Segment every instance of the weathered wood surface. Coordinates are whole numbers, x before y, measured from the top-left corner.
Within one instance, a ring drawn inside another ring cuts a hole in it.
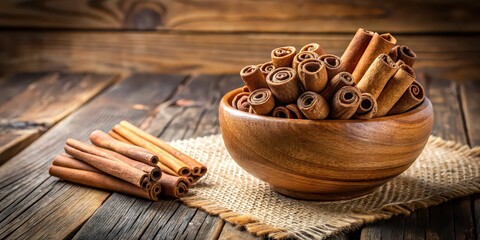
[[[18,74],[0,81],[0,164],[9,159],[34,140],[43,132],[88,101],[108,86],[113,83],[114,75],[82,74],[43,73],[45,74]]]
[[[165,200],[154,203],[116,193],[112,194],[63,182],[48,176],[46,170],[53,156],[62,151],[62,146],[67,136],[85,140],[91,130],[98,128],[104,130],[108,129],[121,119],[127,119],[156,135],[168,140],[179,139],[218,133],[218,101],[225,92],[242,84],[238,76],[204,75],[189,77],[166,75],[134,75],[87,104],[55,126],[17,156],[0,167],[0,238],[67,238],[85,239],[93,237],[111,239],[150,238],[169,239],[259,239],[215,217],[198,210],[186,207],[175,201]],[[369,224],[361,230],[334,237],[330,239],[379,239],[383,238],[426,239],[470,239],[479,236],[480,198],[477,194],[416,211],[410,216],[398,216],[391,219]],[[475,145],[480,145],[475,119],[480,118],[480,112],[477,104],[480,100],[478,92],[480,81],[452,82],[425,76],[420,77],[427,87],[436,114],[435,133],[445,138]]]
[[[87,141],[89,133],[96,129],[108,130],[122,119],[126,119],[137,124],[148,115],[149,110],[166,100],[178,85],[186,78],[180,75],[171,76],[165,75],[137,75],[134,77],[123,81],[111,89],[59,123],[19,154],[0,167],[0,238],[8,237],[13,239],[46,238],[58,239],[68,236],[82,225],[108,197],[109,193],[93,189],[86,188],[60,181],[56,178],[49,176],[47,170],[53,157],[61,152],[66,139],[70,137]]]
[[[292,45],[298,48],[310,42],[318,42],[330,53],[341,55],[354,35],[353,31],[347,34],[236,34],[157,32],[101,32],[83,31],[79,32],[37,31],[33,32],[13,31],[2,31],[0,35],[0,71],[44,71],[62,69],[72,71],[87,71],[128,74],[133,72],[170,73],[209,73],[213,74],[236,73],[246,65],[266,62],[270,57],[271,50],[276,47],[288,45]],[[426,35],[396,35],[399,44],[406,44],[415,51],[419,57],[415,65],[416,71],[424,71],[435,79],[462,80],[466,79],[479,80],[478,67],[480,63],[480,36]]]
[[[480,8],[478,1],[463,0],[459,1],[418,1],[414,0],[406,1],[397,0],[379,3],[372,0],[359,2],[343,1],[272,1],[225,1],[219,0],[197,1],[190,0],[182,1],[164,0],[96,1],[92,0],[70,1],[66,0],[24,1],[6,0],[0,2],[0,26],[7,27],[73,29],[96,29],[109,30],[114,29],[147,30],[161,29],[191,31],[230,31],[288,32],[353,32],[360,26],[371,28],[380,31],[407,32],[480,32],[478,12]]]

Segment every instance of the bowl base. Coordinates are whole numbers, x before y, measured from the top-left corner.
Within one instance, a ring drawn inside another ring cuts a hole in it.
[[[337,194],[325,193],[317,193],[299,192],[271,186],[273,190],[279,193],[288,197],[304,200],[323,201],[330,201],[347,200],[351,200],[351,199],[363,197],[375,191],[378,188],[371,188],[361,191],[355,192],[335,193]]]

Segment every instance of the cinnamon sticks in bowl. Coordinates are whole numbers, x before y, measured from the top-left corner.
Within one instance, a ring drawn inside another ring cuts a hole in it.
[[[208,171],[204,165],[165,142],[149,134],[128,122],[123,121],[118,124],[107,134],[99,130],[93,131],[89,138],[93,144],[86,143],[73,139],[68,139],[65,146],[65,152],[71,156],[61,155],[56,156],[49,171],[50,175],[58,177],[64,180],[87,186],[118,192],[156,201],[163,197],[179,198],[185,195],[190,187],[198,181]]]
[[[340,119],[345,120],[354,118],[362,120],[402,113],[416,107],[424,100],[423,89],[415,79],[415,73],[412,67],[417,57],[416,53],[405,45],[396,45],[397,39],[389,33],[378,33],[359,28],[341,58],[335,55],[327,53],[318,43],[310,43],[300,48],[299,53],[294,46],[279,47],[272,50],[270,60],[263,64],[247,66],[241,70],[240,74],[246,85],[243,91],[236,94],[231,102],[232,107],[245,112],[282,118],[299,119]]]

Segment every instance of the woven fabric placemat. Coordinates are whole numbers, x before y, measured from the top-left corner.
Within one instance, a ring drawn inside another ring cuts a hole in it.
[[[171,142],[174,146],[197,159],[208,167],[208,174],[191,191],[189,196],[181,199],[187,206],[198,208],[236,225],[244,226],[247,231],[257,235],[267,235],[273,238],[293,237],[303,239],[321,239],[340,232],[357,228],[366,223],[388,218],[398,214],[408,214],[416,209],[438,204],[453,198],[464,196],[480,191],[480,147],[473,148],[436,137],[430,137],[429,142],[420,156],[408,170],[371,194],[361,198],[345,201],[327,202],[303,201],[286,197],[273,191],[268,184],[254,177],[238,166],[228,153],[220,134],[200,138]]]

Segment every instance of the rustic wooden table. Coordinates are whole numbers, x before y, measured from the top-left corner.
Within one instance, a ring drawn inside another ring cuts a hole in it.
[[[217,110],[219,100],[223,94],[241,84],[239,77],[230,75],[158,75],[135,74],[122,81],[110,75],[55,73],[40,73],[36,74],[18,74],[0,78],[0,162],[4,164],[0,168],[0,238],[23,239],[37,238],[114,239],[194,239],[255,239],[251,235],[199,210],[186,207],[177,201],[167,200],[153,202],[67,183],[49,176],[47,170],[54,156],[62,151],[64,142],[69,137],[87,141],[88,133],[95,129],[107,130],[122,119],[126,119],[142,127],[165,140],[181,139],[219,133]],[[468,239],[480,237],[480,194],[457,199],[426,209],[417,210],[410,216],[401,216],[367,225],[360,230],[335,237],[341,239],[401,239]],[[423,83],[433,104],[435,113],[435,124],[433,134],[473,146],[480,145],[480,81],[467,81],[461,82],[432,78],[420,72],[419,79]]]

